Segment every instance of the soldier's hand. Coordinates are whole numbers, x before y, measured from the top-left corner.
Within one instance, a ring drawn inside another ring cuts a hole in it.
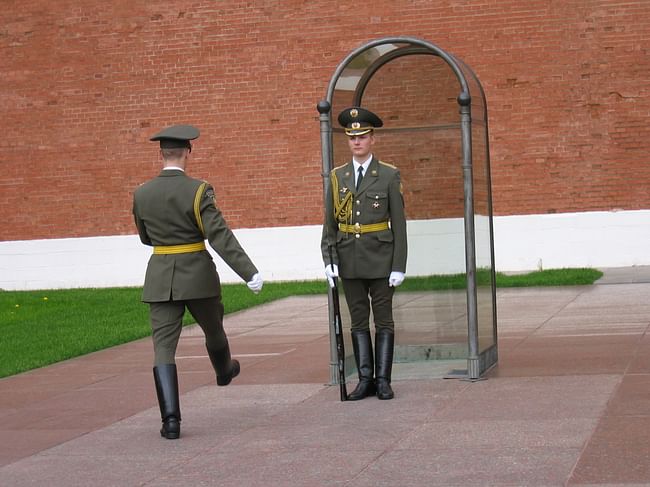
[[[247,282],[247,285],[250,290],[256,294],[257,294],[262,290],[263,284],[263,280],[260,275],[259,273],[255,273],[249,282]]]
[[[325,267],[325,274],[327,278],[329,284],[331,288],[334,288],[334,278],[337,278],[339,275],[338,270],[338,266],[335,264],[330,264]]]
[[[403,280],[404,282],[405,275],[404,273],[395,271],[392,271],[389,277],[389,286],[392,287],[396,287],[402,284]]]

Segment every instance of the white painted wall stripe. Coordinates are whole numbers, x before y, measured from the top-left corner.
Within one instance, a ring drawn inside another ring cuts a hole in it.
[[[568,213],[562,214],[503,216],[494,219],[496,268],[500,271],[526,271],[541,268],[614,267],[650,265],[650,210]],[[121,236],[0,242],[0,289],[15,290],[92,287],[141,286],[151,249],[141,244],[137,235]],[[320,255],[321,225],[312,226],[239,229],[234,232],[267,281],[323,279],[323,267]],[[407,275],[447,274],[464,272],[465,258],[462,219],[444,219],[408,221],[409,251]],[[483,243],[487,237],[487,219],[477,218],[476,225],[477,243],[477,266],[485,265],[490,257]],[[223,282],[240,282],[239,278],[213,253],[217,267]]]

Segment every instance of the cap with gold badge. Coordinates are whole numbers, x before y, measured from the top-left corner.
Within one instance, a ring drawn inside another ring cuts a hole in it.
[[[339,114],[338,121],[343,128],[344,126],[346,135],[351,136],[355,136],[367,134],[375,128],[382,127],[384,122],[374,113],[366,109],[359,107],[351,107],[345,109]]]
[[[164,129],[150,138],[149,141],[160,141],[160,149],[185,148],[189,148],[191,152],[191,145],[190,141],[198,138],[200,134],[199,129],[191,125],[175,125]]]

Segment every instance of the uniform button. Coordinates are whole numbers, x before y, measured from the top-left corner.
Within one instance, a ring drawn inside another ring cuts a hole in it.
[[[362,213],[359,211],[357,211],[356,214],[358,216]]]
[[[356,239],[360,238],[360,234],[355,234],[355,238],[358,238]]]
[[[360,200],[356,200],[356,204],[358,205],[361,204]]]

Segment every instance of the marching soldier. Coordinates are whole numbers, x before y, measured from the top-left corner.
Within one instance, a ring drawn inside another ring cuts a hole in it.
[[[350,107],[339,113],[338,122],[344,127],[353,160],[335,169],[330,174],[330,184],[321,247],[327,278],[333,288],[333,277],[340,276],[351,318],[351,338],[360,381],[347,400],[358,400],[376,394],[379,399],[392,399],[391,376],[394,346],[394,326],[392,307],[394,289],[404,281],[407,255],[406,219],[399,171],[396,167],[378,160],[371,151],[375,142],[374,129],[383,125],[382,119],[370,111],[359,107]],[[369,321],[371,305],[375,323],[375,346],[374,361]],[[329,245],[336,249],[330,262]]]
[[[181,419],[175,354],[182,327],[182,320],[186,307],[204,332],[206,349],[215,372],[217,385],[226,386],[240,373],[240,362],[231,358],[228,340],[224,330],[220,280],[210,253],[206,249],[205,240],[244,281],[253,292],[259,293],[263,285],[260,274],[231,231],[217,206],[213,187],[206,182],[186,176],[185,169],[192,148],[191,141],[199,137],[199,130],[189,125],[174,125],[151,137],[150,141],[159,141],[163,168],[158,176],[137,188],[134,194],[133,213],[141,242],[154,248],[146,270],[142,301],[149,304],[155,358],[153,372],[162,420],[161,436],[171,440],[179,437]]]

